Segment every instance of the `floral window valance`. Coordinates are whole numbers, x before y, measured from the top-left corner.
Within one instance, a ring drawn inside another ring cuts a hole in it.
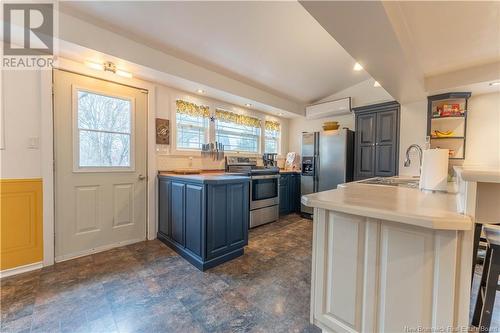
[[[210,113],[209,108],[208,106],[194,104],[194,103],[189,102],[181,100],[176,100],[176,112],[179,113],[185,114],[190,116],[205,117],[210,117]]]
[[[269,131],[280,131],[280,123],[276,121],[270,121],[266,120],[265,123],[265,129]]]
[[[244,115],[237,114],[232,112],[226,111],[219,109],[217,109],[215,113],[217,119],[220,119],[229,122],[235,123],[241,125],[249,126],[259,128],[261,127],[261,121],[260,119]]]

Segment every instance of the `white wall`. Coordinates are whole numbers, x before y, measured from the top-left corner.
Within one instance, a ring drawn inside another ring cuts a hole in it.
[[[473,164],[495,166],[500,167],[500,92],[475,96],[472,96],[469,101],[469,111],[467,121],[466,164]]]
[[[466,147],[466,157],[465,161],[453,161],[454,164],[483,165],[500,167],[500,92],[486,94],[474,95],[469,99],[467,124]],[[414,142],[422,146],[425,144],[427,120],[427,100],[401,105],[400,150],[400,168],[399,170],[401,175],[418,175],[418,157],[414,151],[410,156],[413,163],[409,168],[405,168],[403,164],[407,147]]]
[[[374,81],[373,79],[369,79],[347,88],[339,92],[324,98],[317,103],[330,101],[347,97],[351,97],[352,107],[356,107],[384,102],[394,100],[382,87],[373,87]],[[291,119],[289,125],[290,129],[289,134],[289,149],[300,154],[301,150],[301,133],[304,132],[321,131],[323,123],[327,121],[338,121],[341,127],[346,127],[354,130],[354,115],[352,114],[311,120],[302,117],[296,117]]]
[[[401,105],[400,124],[400,138],[399,161],[399,175],[419,175],[419,164],[418,153],[412,150],[410,155],[411,161],[410,167],[404,167],[403,162],[404,164],[406,150],[408,146],[414,143],[424,147],[425,143],[427,127],[427,100],[415,102]]]
[[[40,150],[41,136],[41,129],[40,125],[41,119],[41,75],[40,71],[30,70],[3,70],[1,86],[2,90],[3,123],[4,149],[0,153],[1,166],[0,173],[0,178],[37,178],[41,177],[41,154]],[[29,148],[30,138],[35,138],[38,142],[38,148]]]

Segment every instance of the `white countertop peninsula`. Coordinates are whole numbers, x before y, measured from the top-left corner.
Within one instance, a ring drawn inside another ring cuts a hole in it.
[[[469,258],[471,254],[472,218],[457,212],[457,194],[425,192],[412,188],[393,186],[352,183],[342,188],[303,196],[302,203],[314,208],[311,308],[311,321],[327,332],[402,332],[425,328],[467,327],[469,320],[468,316],[471,268]]]

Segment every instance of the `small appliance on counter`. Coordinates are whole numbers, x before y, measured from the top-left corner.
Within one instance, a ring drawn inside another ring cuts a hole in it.
[[[264,153],[262,157],[263,159],[263,165],[266,167],[276,167],[277,165],[277,154],[275,153]]]
[[[447,188],[449,153],[448,149],[428,149],[423,151],[422,158],[421,173],[419,187],[421,189],[437,191],[446,191]]]
[[[250,228],[278,220],[279,215],[279,168],[275,166],[257,166],[257,158],[253,157],[239,157],[231,156],[226,158],[226,173],[229,173],[250,176],[251,180],[250,189]]]
[[[300,159],[297,153],[293,152],[288,152],[286,156],[285,164],[284,168],[286,169],[284,170],[300,170]]]

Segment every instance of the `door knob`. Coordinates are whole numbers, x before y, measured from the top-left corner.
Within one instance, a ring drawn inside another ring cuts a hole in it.
[[[146,179],[146,176],[145,176],[141,174],[139,174],[138,178],[139,180],[143,180]]]

